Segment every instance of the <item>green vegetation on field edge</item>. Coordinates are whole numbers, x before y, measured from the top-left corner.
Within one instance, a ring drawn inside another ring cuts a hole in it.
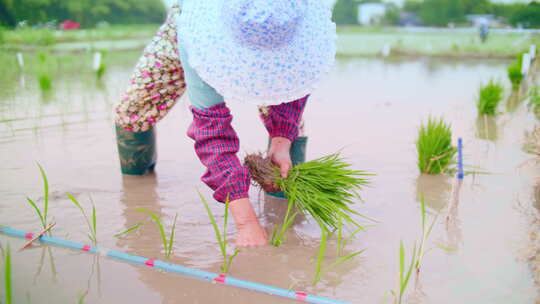
[[[146,25],[114,25],[102,28],[73,30],[68,31],[58,30],[53,30],[45,28],[38,29],[24,28],[13,30],[0,30],[0,45],[13,48],[16,46],[50,46],[59,43],[82,42],[102,41],[129,40],[134,39],[149,38],[153,37],[161,24],[148,24]]]
[[[387,1],[373,1],[337,0],[334,7],[332,19],[338,24],[354,24],[358,23],[360,4],[379,3],[384,4],[386,9],[385,14],[371,19],[369,23],[376,24],[385,24],[389,25],[402,24],[413,24],[417,25],[445,27],[451,24],[456,25],[470,25],[473,23],[469,16],[474,15],[490,15],[503,25],[511,25],[515,27],[536,28],[540,27],[540,3],[536,1],[506,3],[494,0],[425,0],[421,1],[417,0],[406,0],[401,7],[394,3]]]
[[[37,1],[1,1],[0,4],[0,26],[10,27],[11,28],[22,24],[28,26],[42,26],[54,27],[65,20],[70,20],[80,23],[82,27],[87,27],[102,24],[134,24],[159,23],[164,19],[166,11],[165,6],[163,1],[146,0],[104,0],[84,1],[62,0],[41,0]]]
[[[465,32],[457,30],[414,32],[403,29],[391,27],[374,27],[348,26],[338,26],[337,52],[338,56],[381,56],[382,50],[389,46],[389,56],[423,56],[493,58],[513,58],[516,53],[523,53],[527,51],[532,43],[540,46],[540,34],[506,33],[491,33],[487,42],[482,43],[476,32]],[[50,46],[54,52],[66,52],[87,51],[88,47],[94,48],[93,42],[102,42],[114,49],[117,40],[123,40],[121,48],[141,50],[145,43],[130,43],[152,38],[160,25],[143,25],[139,26],[113,26],[101,29],[69,31],[53,31],[45,29],[31,30],[10,30],[4,32],[4,45],[0,42],[0,49],[15,51],[23,50],[38,51],[46,46]],[[2,36],[0,31],[0,41]]]
[[[480,42],[480,37],[475,31],[447,30],[437,30],[411,31],[403,28],[383,27],[338,26],[337,51],[338,56],[382,56],[383,49],[388,48],[389,56],[417,56],[486,58],[515,58],[515,54],[528,52],[532,43],[540,47],[540,34],[514,33],[491,33],[489,39],[484,43]]]

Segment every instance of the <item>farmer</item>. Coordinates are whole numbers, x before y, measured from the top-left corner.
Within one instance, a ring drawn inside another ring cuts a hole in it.
[[[481,20],[479,27],[479,33],[482,44],[483,43],[487,40],[489,32],[489,20],[488,20],[484,18],[484,19]]]
[[[144,142],[154,131],[153,125],[163,116],[183,92],[186,84],[193,120],[187,133],[195,142],[195,152],[207,169],[201,179],[214,191],[213,197],[220,202],[230,201],[230,208],[237,228],[236,245],[241,246],[259,246],[267,243],[267,235],[258,220],[249,199],[250,173],[238,158],[239,140],[231,125],[232,116],[225,102],[239,101],[259,105],[261,117],[271,139],[268,155],[285,178],[292,165],[290,154],[291,144],[297,138],[302,114],[309,95],[321,78],[332,66],[335,54],[335,25],[331,20],[331,5],[325,1],[315,0],[183,0],[182,11],[177,19],[178,49],[181,64],[168,58],[162,61],[164,46],[145,51],[145,58],[140,62],[127,95],[117,109],[117,131],[123,171],[137,160],[123,158],[122,154],[131,149],[142,151],[149,148],[151,153],[143,153],[149,170],[155,163],[155,154],[153,138],[148,146],[126,141],[139,138]],[[170,17],[167,25],[159,34],[153,44],[163,43],[163,32],[173,27]]]

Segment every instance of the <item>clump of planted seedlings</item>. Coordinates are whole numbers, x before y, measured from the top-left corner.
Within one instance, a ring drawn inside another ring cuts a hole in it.
[[[522,54],[518,55],[516,60],[509,66],[508,65],[507,71],[508,77],[512,85],[512,90],[517,90],[519,87],[522,81],[524,76],[521,71],[522,65]]]
[[[220,231],[215,218],[209,207],[207,200],[203,196],[199,191],[199,195],[203,203],[214,230],[215,236],[218,242],[223,261],[220,269],[222,273],[228,273],[230,269],[233,259],[237,256],[240,251],[236,249],[231,256],[227,254],[227,231],[228,221],[229,199],[226,199],[224,217],[223,227],[221,233]]]
[[[42,224],[43,229],[46,229],[47,227],[49,199],[49,186],[47,176],[42,166],[38,162],[37,165],[40,171],[41,176],[43,183],[43,209],[40,209],[37,205],[35,201],[27,197],[27,202],[32,206],[39,218]]]
[[[94,59],[94,67],[93,67],[96,74],[96,78],[99,79],[101,79],[104,74],[105,74],[107,67],[104,61],[105,53],[106,52],[101,51],[97,53],[96,52]]]
[[[12,302],[12,285],[11,256],[11,252],[9,244],[8,244],[5,249],[2,250],[3,255],[2,253],[4,264],[4,274],[5,300],[5,304],[11,304]]]
[[[267,192],[274,192],[278,189],[284,192],[288,200],[287,212],[280,227],[275,229],[271,239],[271,245],[278,246],[285,241],[287,229],[291,226],[297,213],[310,214],[325,231],[333,231],[338,228],[341,222],[353,227],[362,227],[352,216],[356,215],[363,216],[350,208],[355,198],[360,199],[358,191],[368,184],[368,177],[373,175],[364,171],[350,169],[350,165],[337,153],[300,164],[292,168],[286,178],[281,177],[279,168],[272,164],[270,159],[259,154],[246,155],[245,162],[254,180]]]
[[[90,239],[95,246],[97,243],[97,221],[96,210],[95,205],[91,201],[92,206],[92,210],[91,221],[90,220],[86,213],[84,209],[78,201],[72,194],[68,193],[66,194],[69,199],[81,212],[86,222],[90,232],[88,234],[89,239]]]
[[[165,227],[161,219],[158,215],[151,211],[144,209],[136,209],[136,211],[145,213],[152,219],[157,226],[159,230],[160,235],[165,253],[165,258],[169,258],[172,253],[174,241],[175,229],[178,214],[176,214],[168,238],[165,232]]]
[[[455,156],[457,152],[457,148],[452,145],[452,133],[449,124],[445,123],[443,119],[435,119],[430,117],[426,125],[422,124],[419,130],[419,134],[416,143],[418,158],[418,166],[421,173],[436,174],[446,173],[451,171],[451,167],[455,162]]]
[[[502,85],[498,82],[490,80],[488,84],[482,87],[481,87],[478,101],[477,102],[477,107],[479,115],[495,115],[497,111],[497,108],[502,99],[504,89]]]
[[[44,52],[39,52],[37,56],[38,61],[37,70],[36,69],[38,83],[41,90],[46,91],[50,90],[52,87],[52,73],[53,65],[52,60],[48,54]]]

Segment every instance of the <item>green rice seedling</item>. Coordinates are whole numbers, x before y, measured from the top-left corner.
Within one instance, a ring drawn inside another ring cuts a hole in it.
[[[139,222],[129,227],[125,230],[114,235],[113,236],[118,238],[119,237],[120,237],[131,232],[136,231],[143,225],[143,222]]]
[[[27,201],[34,209],[40,220],[42,224],[43,229],[47,228],[48,211],[49,201],[49,188],[48,179],[46,174],[42,166],[38,163],[37,164],[37,165],[40,171],[41,177],[43,181],[43,191],[44,195],[43,206],[43,210],[41,210],[33,200],[28,197],[27,196]]]
[[[88,235],[89,238],[95,246],[97,243],[97,221],[96,210],[95,206],[92,201],[92,209],[91,222],[87,215],[84,209],[78,201],[72,194],[68,193],[66,194],[70,201],[81,211],[90,231]]]
[[[405,247],[402,240],[400,242],[399,257],[399,279],[398,292],[392,291],[395,299],[395,303],[401,304],[412,273],[412,271],[415,265],[417,257],[416,244],[414,244],[411,257],[410,263],[407,265],[405,265]]]
[[[39,86],[42,91],[49,91],[52,87],[52,86],[53,61],[47,52],[39,52],[37,56],[38,56],[38,65],[36,70],[38,82]]]
[[[438,215],[434,217],[432,222],[428,227],[426,221],[426,215],[425,200],[422,194],[420,198],[421,208],[421,220],[422,236],[418,250],[418,254],[417,259],[415,263],[416,273],[418,277],[419,274],[422,260],[425,254],[428,250],[426,252],[425,246],[426,248],[426,242],[430,234],[437,219]]]
[[[93,63],[98,67],[94,66],[97,80],[98,79],[101,79],[104,74],[105,74],[107,67],[105,62],[106,52],[104,51],[100,51],[99,54],[99,62],[95,62]],[[96,60],[96,59],[97,58],[93,59]]]
[[[294,207],[294,203],[289,200],[288,203],[287,210],[281,225],[275,227],[271,236],[270,244],[277,247],[281,245],[282,243],[286,241],[286,233],[289,228],[293,225],[294,220],[298,214],[298,212],[291,212]]]
[[[78,296],[78,300],[77,303],[79,304],[83,304],[85,303],[85,299],[88,293],[88,291],[86,291],[82,293]]]
[[[12,285],[11,256],[11,252],[9,244],[8,244],[3,252],[4,268],[4,274],[5,296],[5,304],[11,304],[12,302]]]
[[[321,226],[321,238],[320,242],[319,249],[315,265],[315,273],[314,278],[312,283],[315,284],[320,281],[322,275],[321,271],[322,265],[325,255],[327,244],[328,231],[326,230],[324,226]]]
[[[502,85],[498,82],[491,80],[486,86],[481,87],[479,97],[477,104],[478,113],[481,115],[495,115],[497,111],[497,108],[502,99],[504,89]]]
[[[340,222],[337,231],[337,245],[336,252],[337,256],[341,256],[347,243],[349,243],[356,236],[358,232],[365,230],[367,226],[358,227],[358,228],[350,233],[348,237],[344,237],[343,232],[343,224],[344,223]]]
[[[391,291],[395,298],[395,303],[402,303],[403,296],[408,285],[412,271],[414,268],[416,273],[416,278],[418,281],[423,258],[428,252],[436,248],[442,249],[448,251],[450,251],[454,249],[439,245],[426,249],[426,244],[438,217],[438,213],[433,219],[429,226],[426,219],[427,214],[425,204],[425,200],[422,194],[420,198],[422,236],[419,246],[417,246],[417,242],[414,243],[410,264],[405,265],[405,248],[403,242],[400,242],[399,263],[399,284],[398,292]]]
[[[508,77],[512,85],[512,90],[517,90],[519,87],[522,81],[524,76],[521,72],[522,64],[522,56],[518,55],[517,59],[509,66],[508,65],[507,71]]]
[[[321,232],[321,237],[318,254],[316,259],[315,266],[315,270],[314,277],[311,283],[314,285],[318,283],[326,272],[339,265],[350,260],[363,252],[364,250],[357,251],[342,257],[337,258],[334,262],[327,266],[323,268],[323,263],[325,258],[329,232],[323,224],[320,224]]]
[[[419,134],[416,143],[418,158],[418,165],[420,172],[430,174],[438,174],[450,172],[450,166],[455,163],[454,159],[458,149],[452,145],[452,135],[450,125],[445,123],[442,118],[438,120],[430,117],[426,125],[422,124],[419,130]]]
[[[284,233],[291,225],[296,213],[292,211],[293,207],[301,214],[310,214],[318,223],[322,223],[328,232],[336,229],[342,221],[351,226],[358,227],[362,226],[351,216],[355,215],[368,218],[351,209],[350,205],[354,203],[354,199],[360,199],[359,191],[369,182],[368,177],[374,175],[363,171],[350,169],[350,165],[338,153],[337,153],[297,165],[290,170],[287,178],[281,177],[279,168],[273,165],[269,158],[265,158],[260,154],[246,155],[245,162],[254,180],[264,189],[269,192],[275,192],[275,188],[282,190],[285,194],[289,201],[288,212],[281,227],[277,229],[274,245],[281,244],[284,239]]]
[[[175,228],[178,214],[176,212],[175,216],[169,237],[168,238],[166,234],[164,225],[160,217],[153,212],[145,209],[136,209],[136,211],[145,213],[153,220],[158,227],[162,241],[165,254],[166,258],[169,258],[172,253],[175,232]]]
[[[103,63],[101,63],[96,72],[96,77],[99,79],[101,79],[104,74],[105,74],[106,70],[106,65]]]
[[[223,260],[220,270],[224,273],[228,273],[230,269],[233,259],[237,256],[240,251],[236,249],[235,250],[232,255],[229,256],[227,253],[227,230],[228,220],[229,200],[227,196],[225,205],[224,222],[222,232],[221,234],[214,216],[212,213],[206,200],[200,192],[198,192],[202,202],[203,202],[206,211],[213,227],[216,239],[217,239]]]

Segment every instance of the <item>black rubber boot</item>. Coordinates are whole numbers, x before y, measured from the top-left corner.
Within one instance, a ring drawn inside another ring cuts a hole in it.
[[[153,170],[156,164],[157,156],[155,133],[155,128],[142,132],[135,132],[124,130],[121,126],[116,125],[117,144],[121,168],[121,173],[129,175],[143,175]]]

